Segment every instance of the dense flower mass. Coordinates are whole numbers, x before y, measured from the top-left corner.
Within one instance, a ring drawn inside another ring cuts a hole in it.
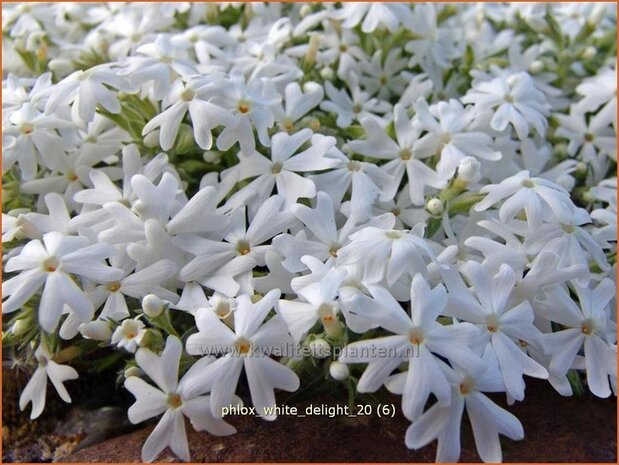
[[[136,400],[127,413],[133,423],[162,416],[144,446],[141,458],[152,462],[167,445],[180,459],[190,460],[184,418],[197,430],[220,436],[237,432],[222,409],[247,403],[265,420],[274,420],[276,396],[322,382],[362,402],[367,392],[400,394],[402,414],[411,422],[402,444],[415,449],[438,440],[436,461],[456,461],[460,454],[460,426],[466,410],[481,460],[501,461],[500,434],[515,440],[525,437],[519,420],[485,394],[504,393],[508,404],[525,400],[528,377],[545,379],[564,397],[587,388],[599,398],[617,394],[616,282],[616,18],[613,4],[187,3],[4,3],[3,8],[2,168],[3,172],[3,346],[33,370],[19,402],[36,419],[44,410],[48,376],[62,400],[71,402],[67,387],[105,361]]]

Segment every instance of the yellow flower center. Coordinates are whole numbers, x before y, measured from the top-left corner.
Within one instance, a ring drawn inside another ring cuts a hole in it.
[[[249,340],[245,338],[240,338],[234,343],[234,347],[237,353],[241,355],[245,355],[249,353],[251,349],[251,344]]]
[[[462,395],[467,395],[471,393],[473,391],[475,384],[473,379],[467,376],[462,381],[459,385],[459,390]]]
[[[536,185],[535,184],[532,180],[528,179],[526,179],[521,182],[521,185],[526,188],[532,188]]]
[[[54,272],[58,269],[59,264],[58,260],[54,257],[49,258],[43,262],[43,269],[47,272]]]
[[[169,407],[176,408],[182,406],[182,399],[180,395],[176,393],[172,393],[168,395],[167,403],[168,402]]]
[[[236,249],[240,256],[241,255],[246,255],[250,253],[251,252],[251,248],[249,243],[245,241],[242,240],[237,243]]]
[[[34,128],[33,124],[29,123],[25,123],[21,126],[21,130],[22,134],[27,135],[31,134],[34,130]]]
[[[250,112],[251,108],[251,106],[249,102],[244,100],[242,100],[238,102],[237,106],[237,110],[239,113],[246,114]]]
[[[276,162],[272,165],[271,170],[273,174],[279,174],[282,170],[283,166],[282,163],[278,162]]]
[[[181,94],[181,99],[186,102],[189,102],[193,100],[195,96],[195,92],[191,89],[187,88],[189,89],[185,89]]]
[[[107,289],[111,292],[115,292],[119,291],[121,287],[121,283],[117,281],[118,282],[115,282],[108,284]]]
[[[495,315],[491,315],[486,318],[486,327],[489,332],[494,333],[498,331],[499,327],[499,323],[498,319]]]
[[[403,149],[399,152],[399,156],[403,161],[407,161],[411,159],[412,157],[412,151],[408,148],[404,148],[406,149]]]
[[[414,328],[410,330],[408,338],[410,343],[417,346],[424,342],[424,338],[423,331],[419,328]]]
[[[585,335],[591,335],[595,332],[595,328],[593,322],[589,320],[587,320],[582,323],[581,328],[581,332]]]

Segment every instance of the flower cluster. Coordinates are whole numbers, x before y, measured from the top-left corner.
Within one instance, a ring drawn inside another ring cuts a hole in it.
[[[387,3],[308,4],[208,3],[16,3],[3,5],[3,315],[3,343],[37,369],[20,397],[21,409],[32,403],[31,419],[44,410],[48,376],[63,401],[72,401],[63,383],[76,377],[81,358],[92,364],[115,350],[122,383],[137,399],[127,414],[134,424],[163,414],[143,447],[142,460],[152,462],[167,445],[181,460],[190,460],[184,417],[198,430],[221,436],[237,432],[222,416],[222,408],[248,401],[265,420],[274,420],[275,390],[293,392],[318,379],[361,396],[384,389],[401,396],[401,412],[411,422],[404,443],[415,450],[438,439],[437,461],[457,461],[460,454],[460,425],[466,409],[481,460],[495,462],[502,459],[499,435],[522,440],[524,432],[518,419],[485,395],[504,392],[508,404],[525,399],[526,376],[545,379],[563,396],[586,387],[599,398],[616,394],[616,89],[615,8],[609,4],[419,4]],[[244,371],[251,398],[235,396]],[[308,348],[305,358],[285,351],[294,345]]]

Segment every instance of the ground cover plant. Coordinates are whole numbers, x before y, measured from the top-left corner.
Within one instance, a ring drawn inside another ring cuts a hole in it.
[[[116,373],[118,386],[136,397],[127,414],[133,424],[156,418],[157,425],[142,448],[143,461],[153,461],[167,446],[182,460],[190,461],[186,427],[219,436],[237,432],[224,412],[231,407],[250,406],[266,421],[276,420],[275,406],[288,396],[330,391],[344,393],[349,403],[368,402],[387,391],[402,396],[398,407],[410,422],[401,446],[416,449],[438,440],[436,461],[459,460],[461,422],[470,422],[481,460],[502,461],[500,434],[517,441],[525,436],[520,420],[485,394],[504,393],[509,404],[525,401],[526,377],[544,378],[564,397],[588,390],[600,398],[616,395],[616,21],[614,4],[182,3],[3,3],[3,112],[2,117],[3,351],[30,374],[18,403],[33,419],[43,415],[48,390],[71,403],[68,385],[103,369]]]

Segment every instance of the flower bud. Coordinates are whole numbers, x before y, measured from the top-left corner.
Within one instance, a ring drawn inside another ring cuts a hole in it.
[[[590,14],[588,20],[591,24],[596,25],[604,18],[609,14],[607,5],[603,3],[595,3]]]
[[[304,4],[301,8],[299,12],[299,16],[302,18],[303,18],[308,15],[312,12],[312,9],[310,5],[306,4]]]
[[[436,198],[431,198],[433,199],[429,199],[426,205],[426,208],[431,215],[436,216],[440,215],[443,213],[443,209],[444,209],[443,203],[440,199]]]
[[[544,63],[540,60],[535,60],[533,61],[532,61],[528,69],[530,73],[535,74],[540,73],[544,68]]]
[[[469,183],[473,183],[478,181],[481,177],[480,169],[481,165],[475,158],[471,157],[464,157],[460,162],[458,168],[458,178],[463,181]]]
[[[587,165],[583,162],[578,162],[575,167],[575,171],[574,169],[575,174],[579,175],[583,175],[586,174],[587,170]]]
[[[165,305],[163,301],[160,298],[153,294],[147,294],[142,300],[142,307],[144,312],[148,317],[152,318],[156,318],[161,314],[164,309]]]
[[[134,366],[129,368],[124,371],[124,378],[128,378],[132,376],[141,376],[143,373],[141,369],[137,367]]]
[[[72,73],[75,69],[74,63],[71,60],[63,58],[55,58],[50,60],[48,64],[48,68],[59,76],[66,76]]]
[[[592,46],[588,46],[583,50],[582,54],[582,58],[586,60],[593,58],[597,53],[597,52],[596,48]]]
[[[331,352],[331,348],[328,342],[323,339],[313,339],[308,345],[312,357],[322,359],[330,356]]]
[[[28,322],[25,318],[21,318],[16,321],[11,327],[10,331],[13,335],[18,336],[25,334],[28,330],[30,326]]]
[[[208,163],[218,164],[221,160],[221,155],[219,152],[215,151],[205,151],[203,154],[203,159]]]
[[[143,140],[144,145],[148,148],[154,148],[159,147],[159,139],[160,133],[159,129],[158,129],[151,132],[144,137]]]
[[[330,365],[329,370],[331,377],[339,381],[343,381],[348,378],[350,374],[348,366],[345,364],[337,361],[333,361]]]
[[[112,334],[112,330],[107,322],[100,320],[97,320],[89,322],[80,324],[79,330],[82,336],[86,339],[90,339],[100,341],[106,341],[110,340]]]
[[[555,155],[559,160],[563,160],[567,158],[568,156],[567,147],[568,147],[566,143],[561,142],[554,145],[554,151]]]
[[[310,35],[310,37],[308,50],[305,57],[305,64],[310,66],[314,64],[320,43],[320,35],[315,33]]]
[[[332,80],[334,76],[334,73],[332,68],[328,67],[325,67],[320,70],[320,76],[325,80]]]

